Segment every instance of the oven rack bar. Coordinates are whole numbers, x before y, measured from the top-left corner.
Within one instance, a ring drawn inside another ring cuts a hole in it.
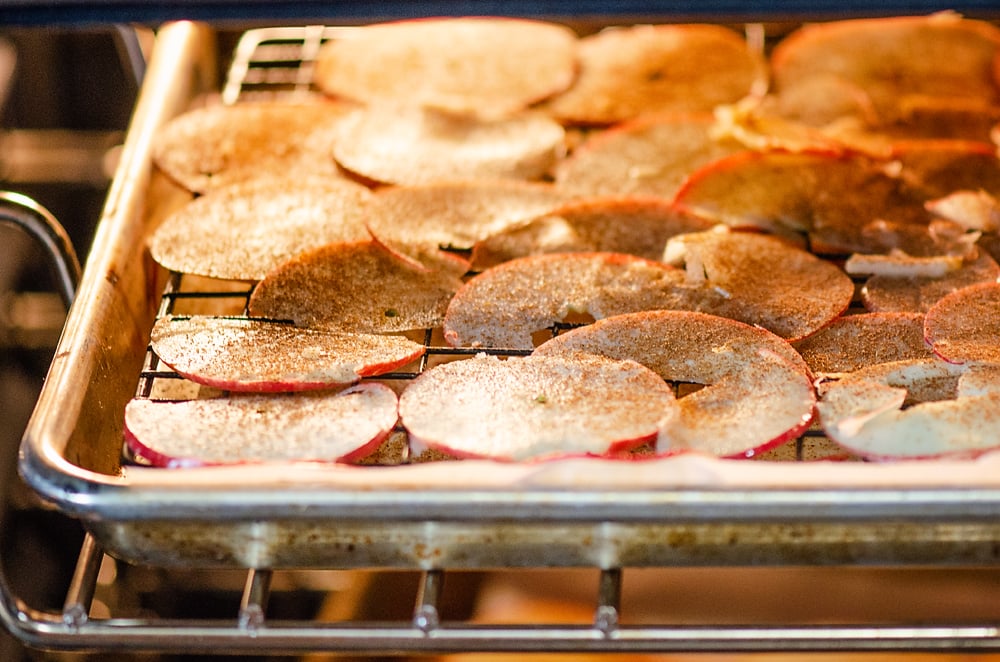
[[[5,576],[0,577],[0,617],[5,627],[31,646],[48,650],[149,652],[187,654],[214,651],[229,653],[285,654],[329,652],[387,656],[400,653],[439,654],[454,652],[638,652],[899,651],[1000,651],[1000,624],[832,625],[621,625],[619,603],[625,570],[616,568],[602,570],[595,597],[592,622],[585,624],[534,622],[507,624],[485,624],[442,621],[439,617],[439,601],[448,570],[424,571],[410,621],[351,620],[331,622],[271,619],[266,616],[272,573],[267,570],[249,570],[242,598],[231,619],[95,618],[88,616],[103,555],[98,543],[87,534],[62,612],[35,611],[13,595]]]

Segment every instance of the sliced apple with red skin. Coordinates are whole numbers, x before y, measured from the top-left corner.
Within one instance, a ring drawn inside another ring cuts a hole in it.
[[[390,433],[398,420],[397,396],[388,386],[365,382],[341,391],[321,391],[291,394],[236,394],[226,397],[172,402],[138,399],[129,402],[125,411],[125,442],[137,460],[156,466],[172,468],[277,462],[346,462],[363,457],[373,451]]]
[[[970,458],[1000,447],[1000,387],[984,388],[983,383],[994,383],[1000,373],[998,366],[970,364],[959,366],[935,359],[925,359],[882,364],[846,375],[839,380],[820,386],[822,397],[817,407],[821,424],[827,435],[850,452],[868,459],[878,461],[943,457]],[[984,375],[976,375],[981,370],[986,371]]]
[[[924,325],[925,338],[937,355],[946,361],[954,363],[962,363],[982,361],[991,362],[1000,362],[1000,284],[995,281],[972,285],[957,290],[942,298],[928,310]]]
[[[865,225],[876,218],[898,222],[925,224],[928,219],[921,200],[904,190],[899,180],[886,171],[886,164],[876,159],[830,151],[811,150],[794,153],[745,151],[710,163],[692,174],[673,200],[679,207],[735,228],[755,228],[779,234],[807,233],[815,245],[830,253],[881,252],[882,247],[862,234]]]
[[[161,361],[186,378],[201,384],[225,390],[241,392],[275,392],[323,389],[352,384],[364,377],[383,374],[413,361],[424,353],[424,346],[399,336],[350,333],[299,327],[288,324],[255,319],[208,317],[197,316],[188,318],[161,318],[153,325],[150,345]]]
[[[620,454],[655,439],[663,420],[675,415],[676,401],[670,388],[653,372],[637,363],[583,354],[578,355],[513,357],[505,359],[484,355],[434,366],[409,384],[400,397],[400,418],[413,443],[442,451],[452,456],[487,458],[505,461],[531,461],[576,456],[603,456]]]
[[[555,170],[555,182],[559,189],[579,195],[652,195],[671,199],[687,177],[701,166],[745,148],[733,138],[717,138],[715,134],[717,127],[712,115],[705,113],[651,115],[617,125],[590,138],[572,152],[570,156],[558,164]]]
[[[713,223],[677,209],[661,198],[650,196],[603,196],[572,201],[542,216],[499,232],[476,243],[471,257],[472,269],[479,271],[508,260],[529,255],[558,252],[584,252],[593,251],[626,253],[649,259],[659,259],[668,239],[678,234],[709,229]]]
[[[926,313],[942,298],[955,291],[977,283],[994,282],[1000,277],[1000,267],[994,259],[984,251],[979,251],[978,257],[971,261],[963,262],[960,267],[939,277],[920,276],[904,277],[896,277],[885,275],[876,275],[867,279],[861,290],[861,300],[866,309],[875,312],[917,312]]]
[[[922,313],[891,312],[846,315],[835,320],[809,337],[792,344],[815,373],[846,373],[880,363],[921,358],[929,358],[934,355],[924,341],[924,317]]]
[[[369,241],[332,244],[301,254],[277,267],[254,288],[248,304],[249,315],[279,320],[290,320],[301,326],[314,326],[350,332],[380,333],[429,328],[439,325],[450,300],[463,283],[453,272],[436,270],[399,255],[377,242]]]
[[[752,232],[734,232],[719,228],[709,231],[679,235],[669,240],[664,253],[664,262],[685,267],[687,279],[682,291],[685,302],[672,308],[697,310],[761,326],[789,340],[806,337],[824,326],[847,309],[854,293],[853,282],[839,267],[775,237]],[[775,265],[780,265],[780,273],[775,273]]]
[[[647,366],[667,381],[700,384],[706,386],[678,399],[679,413],[662,428],[657,443],[658,453],[685,448],[724,457],[752,457],[801,435],[811,423],[815,398],[810,372],[802,359],[786,341],[767,331],[725,318],[689,311],[648,311],[612,317],[572,330],[544,343],[535,350],[536,357],[581,351],[619,359],[630,359]]]

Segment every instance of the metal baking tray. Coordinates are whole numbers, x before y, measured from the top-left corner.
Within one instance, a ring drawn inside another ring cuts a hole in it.
[[[738,461],[686,456],[631,462],[579,459],[523,464],[465,460],[376,467],[295,463],[173,470],[135,466],[122,461],[123,410],[146,371],[148,336],[169,277],[144,252],[146,230],[179,200],[179,194],[151,167],[150,145],[159,127],[203,96],[221,94],[216,33],[203,23],[182,22],[165,25],[160,32],[77,296],[20,450],[19,468],[24,480],[51,506],[80,520],[108,553],[125,561],[162,566],[266,568],[456,568],[585,566],[606,569],[636,566],[771,564],[900,564],[995,565],[1000,558],[1000,452],[974,460],[894,463]]]

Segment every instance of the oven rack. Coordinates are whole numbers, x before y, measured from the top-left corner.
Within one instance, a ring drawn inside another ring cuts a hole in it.
[[[630,625],[620,608],[623,580],[630,568],[603,564],[595,568],[600,572],[590,623],[571,625],[528,620],[514,624],[483,624],[442,619],[440,602],[443,588],[454,569],[446,566],[422,570],[419,592],[408,620],[398,621],[343,620],[324,622],[272,618],[267,614],[273,579],[282,569],[247,568],[243,594],[228,618],[200,620],[119,615],[97,616],[91,612],[100,570],[107,557],[94,536],[87,535],[61,610],[38,610],[14,595],[5,575],[0,575],[0,621],[22,641],[37,648],[82,651],[126,651],[139,652],[292,654],[302,652],[385,654],[491,651],[559,652],[718,651],[940,651],[945,650],[1000,651],[1000,625],[986,618],[983,622],[893,624],[719,625]],[[935,501],[925,520],[905,520],[900,526],[918,547],[927,540],[945,546],[950,542],[962,550],[964,534],[984,536],[970,541],[967,547],[981,555],[955,556],[955,564],[989,565],[996,562],[997,526],[980,525],[995,501],[990,491],[981,510],[963,513],[969,521],[939,522],[947,512],[962,512],[963,495],[953,502]],[[857,524],[877,526],[878,506],[861,520]],[[262,86],[273,85],[277,76],[264,76]],[[815,504],[795,512],[806,513],[815,511]],[[993,557],[983,550],[993,545]]]

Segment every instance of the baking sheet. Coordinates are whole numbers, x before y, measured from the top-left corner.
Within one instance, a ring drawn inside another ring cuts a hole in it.
[[[184,198],[151,170],[150,145],[158,127],[190,106],[200,95],[217,93],[214,32],[202,23],[175,23],[160,30],[152,60],[78,294],[21,449],[20,470],[27,483],[56,508],[83,521],[111,554],[132,561],[169,565],[261,567],[491,567],[517,565],[618,567],[626,565],[781,563],[996,563],[1000,558],[1000,452],[971,461],[903,462],[891,464],[727,461],[691,455],[632,462],[580,459],[524,464],[467,461],[376,467],[290,463],[174,471],[122,465],[122,411],[135,391],[166,275],[144,254],[145,229]]]

